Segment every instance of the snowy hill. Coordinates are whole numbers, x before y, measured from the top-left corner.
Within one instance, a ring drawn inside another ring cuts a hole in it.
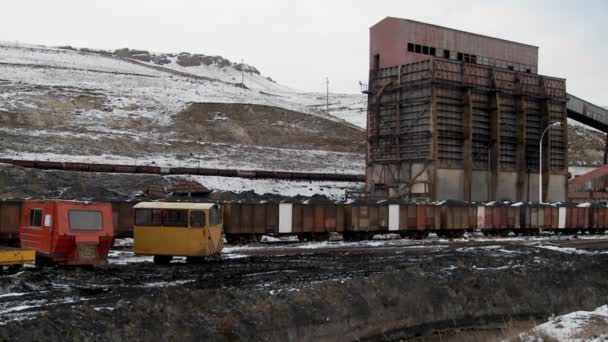
[[[66,47],[58,48],[0,42],[0,144],[3,158],[70,160],[101,162],[154,163],[158,165],[259,168],[330,172],[363,173],[365,134],[360,127],[364,125],[365,96],[357,94],[330,94],[331,108],[336,108],[336,117],[322,110],[325,105],[325,94],[301,92],[281,85],[264,76],[254,67],[229,61],[221,57],[190,54],[151,54],[146,51],[122,49],[113,52]]]

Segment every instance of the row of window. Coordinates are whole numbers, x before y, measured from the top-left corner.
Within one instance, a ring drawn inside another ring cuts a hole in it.
[[[102,214],[100,211],[80,210],[68,210],[68,225],[71,230],[86,230],[90,231],[97,230],[102,230],[103,226]],[[43,209],[39,208],[32,208],[29,212],[29,227],[36,228],[41,228],[43,225]],[[50,221],[45,225],[51,225]]]
[[[442,58],[462,61],[466,63],[478,64],[523,72],[532,73],[536,73],[536,68],[528,65],[516,63],[512,63],[496,59],[469,54],[461,52],[457,52],[423,45],[420,44],[408,43],[407,48],[408,52],[417,53]]]
[[[199,228],[205,227],[206,216],[204,211],[200,210],[174,209],[135,209],[134,218],[135,225],[144,226],[184,227]],[[221,209],[215,207],[209,210],[209,225],[214,226],[212,225],[222,224]]]

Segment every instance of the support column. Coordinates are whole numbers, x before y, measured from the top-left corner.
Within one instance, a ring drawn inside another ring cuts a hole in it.
[[[604,165],[608,164],[608,132],[606,132],[606,136],[604,152],[604,159],[603,163]]]
[[[527,198],[526,183],[527,170],[526,153],[526,119],[526,101],[524,96],[518,96],[515,98],[516,108],[516,124],[517,128],[516,147],[516,170],[517,174],[516,187],[516,193],[517,201],[531,200]]]
[[[431,155],[432,165],[430,175],[430,188],[429,190],[431,199],[437,199],[437,166],[439,165],[438,150],[438,140],[439,138],[438,133],[437,120],[436,85],[431,82],[431,107],[430,111],[431,119]]]
[[[389,188],[389,197],[398,196],[399,186],[402,182],[401,176],[402,162],[400,145],[401,126],[400,116],[401,112],[401,93],[402,87],[401,83],[402,67],[400,64],[398,68],[397,83],[395,99],[395,115],[394,134],[395,154],[396,154],[395,158],[397,167],[396,175],[392,174],[393,178],[390,186],[395,188],[393,189],[394,193],[392,195]]]
[[[489,174],[488,172],[489,177],[488,181],[489,185],[488,200],[497,200],[497,194],[498,174],[500,163],[500,98],[498,92],[490,92],[490,131]]]
[[[550,167],[551,143],[551,128],[546,133],[546,135],[542,141],[543,147],[543,155],[539,157],[542,158],[542,170],[538,171],[543,173],[542,182],[543,184],[538,186],[542,186],[542,201],[544,202],[546,199],[549,186],[551,165]],[[541,104],[541,123],[540,134],[542,134],[543,130],[550,125],[549,112],[549,100],[544,100]]]
[[[467,88],[464,95],[463,112],[463,167],[464,171],[463,194],[464,201],[471,201],[472,173],[473,165],[472,154],[473,156],[472,145],[472,127],[473,105],[471,90],[471,88]]]

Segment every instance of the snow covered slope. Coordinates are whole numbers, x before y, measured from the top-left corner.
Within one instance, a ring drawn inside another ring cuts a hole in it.
[[[101,161],[115,160],[121,162],[176,165],[279,169],[307,171],[362,173],[364,156],[364,131],[360,128],[365,99],[362,95],[330,94],[331,106],[340,115],[334,116],[324,111],[325,94],[299,92],[281,85],[262,75],[253,67],[232,62],[217,56],[182,54],[150,54],[146,51],[118,50],[113,52],[84,49],[58,48],[10,43],[0,43],[0,149],[4,158]],[[238,117],[227,111],[227,107],[211,113],[200,110],[190,115],[191,125],[183,118],[183,112],[191,111],[192,105],[203,103],[244,104]],[[265,117],[264,126],[257,127],[246,119],[246,114],[259,115],[271,112],[274,116]],[[289,144],[272,139],[279,132],[287,132],[295,140]],[[270,131],[268,121],[279,128]],[[187,130],[188,126],[196,127],[197,131]],[[264,108],[278,108],[282,110],[272,111]]]

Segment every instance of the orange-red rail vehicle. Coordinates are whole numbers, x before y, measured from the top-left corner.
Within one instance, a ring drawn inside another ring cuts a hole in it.
[[[113,244],[114,234],[112,215],[112,208],[110,203],[102,203],[52,200],[26,200],[23,204],[21,213],[20,234],[21,247],[36,250],[37,261],[56,263],[62,263],[88,265],[103,264],[107,262],[107,254]]]

